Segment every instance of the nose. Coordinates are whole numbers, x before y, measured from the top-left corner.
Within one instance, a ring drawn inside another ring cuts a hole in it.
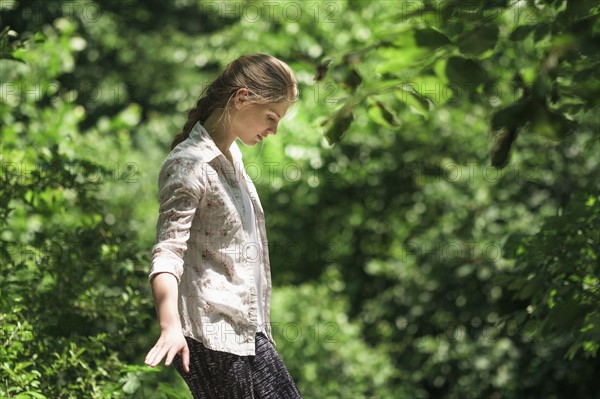
[[[276,135],[277,133],[277,126],[273,126],[275,127],[269,127],[267,130],[267,135],[269,134]]]

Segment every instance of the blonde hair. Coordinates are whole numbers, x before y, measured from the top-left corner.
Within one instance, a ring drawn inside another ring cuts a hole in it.
[[[298,100],[298,92],[296,80],[292,70],[286,63],[270,55],[256,53],[244,55],[228,64],[226,68],[203,92],[196,104],[188,113],[188,118],[181,133],[176,136],[171,145],[171,150],[188,137],[192,128],[199,121],[203,124],[213,111],[220,110],[229,111],[229,103],[234,94],[241,88],[247,88],[249,101],[262,104],[286,101],[293,103]]]

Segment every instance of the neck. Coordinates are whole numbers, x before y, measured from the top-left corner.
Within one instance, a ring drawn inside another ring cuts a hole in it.
[[[235,135],[228,131],[223,121],[222,111],[214,111],[207,119],[203,125],[223,155],[232,162],[231,155],[229,149],[235,139]]]

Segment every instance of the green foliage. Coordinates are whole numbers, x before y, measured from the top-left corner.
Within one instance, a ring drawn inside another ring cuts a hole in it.
[[[348,299],[337,292],[343,282],[339,273],[333,267],[324,272],[320,282],[278,289],[274,291],[273,302],[273,313],[280,316],[272,322],[277,348],[302,391],[303,397],[412,397],[409,391],[393,384],[395,373],[392,362],[383,348],[366,345],[360,338],[360,324],[347,319]]]
[[[351,106],[345,106],[338,111],[332,118],[332,122],[325,133],[325,136],[330,144],[334,144],[339,142],[342,138],[347,129],[348,129],[354,118]]]
[[[84,114],[84,109],[60,98],[50,104],[43,104],[47,94],[33,89],[30,96],[19,96],[19,89],[3,97],[4,105],[11,111],[2,115],[2,172],[0,176],[1,241],[0,314],[2,321],[2,359],[0,395],[4,397],[29,398],[129,397],[126,385],[120,378],[132,369],[118,357],[130,351],[140,351],[133,334],[150,320],[143,308],[149,306],[150,298],[140,295],[142,285],[139,281],[146,271],[139,268],[139,250],[108,216],[107,205],[99,197],[100,183],[112,173],[95,159],[115,146],[109,139],[95,144],[97,152],[87,159],[80,154],[82,135],[77,126]],[[24,64],[17,64],[12,59],[0,61],[3,71],[8,68],[11,87],[49,87],[57,75],[64,73],[65,61],[72,57],[68,30],[61,32],[48,29],[45,41],[27,41],[19,51]],[[113,120],[116,127],[120,118],[118,114]]]
[[[20,398],[190,397],[176,371],[144,367],[143,358],[159,334],[147,278],[149,250],[154,240],[157,173],[171,141],[185,121],[186,112],[219,69],[243,52],[266,52],[285,59],[296,72],[302,96],[274,138],[256,148],[243,148],[248,170],[257,184],[267,216],[274,284],[272,317],[279,350],[305,397],[463,398],[468,397],[595,397],[598,390],[598,240],[599,234],[598,6],[592,1],[433,1],[229,2],[152,2],[93,2],[85,10],[72,2],[3,2],[0,8],[5,25],[0,36],[0,163],[0,396]]]
[[[527,309],[519,310],[513,317],[523,325],[529,324],[533,329],[532,335],[547,340],[565,337],[570,345],[566,354],[572,360],[579,349],[583,349],[588,356],[596,356],[600,343],[597,338],[600,331],[600,316],[597,305],[600,301],[600,276],[598,266],[599,262],[597,249],[600,245],[600,236],[597,231],[600,220],[600,196],[591,194],[587,195],[579,194],[571,200],[561,215],[546,218],[538,233],[532,236],[520,237],[516,236],[510,237],[506,249],[509,256],[515,256],[517,261],[514,269],[507,275],[498,277],[513,293],[516,299],[525,301],[529,304]],[[563,237],[559,242],[556,237]]]

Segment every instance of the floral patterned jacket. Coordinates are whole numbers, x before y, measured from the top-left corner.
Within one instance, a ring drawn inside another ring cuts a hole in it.
[[[156,243],[153,248],[151,268],[148,278],[150,283],[155,275],[162,272],[172,273],[177,278],[179,295],[178,309],[184,335],[196,339],[209,349],[233,353],[241,356],[254,355],[257,325],[258,299],[254,270],[248,256],[259,254],[261,266],[264,332],[273,343],[269,315],[271,288],[270,266],[263,210],[254,185],[243,167],[242,156],[235,141],[230,149],[234,161],[233,166],[218,148],[204,127],[198,121],[191,131],[189,137],[173,149],[162,164],[158,180],[160,209],[158,218]],[[242,193],[235,174],[240,172],[248,187],[257,220],[259,242],[250,242],[247,227],[242,225],[245,218]]]

